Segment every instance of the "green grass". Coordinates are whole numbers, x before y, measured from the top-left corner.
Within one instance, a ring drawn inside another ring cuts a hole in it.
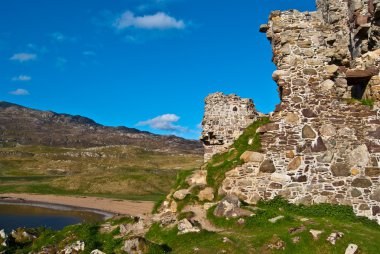
[[[144,150],[135,147],[121,146],[103,147],[83,149],[36,146],[18,146],[16,147],[1,147],[0,151],[6,156],[0,157],[0,193],[10,192],[64,195],[96,196],[123,199],[157,201],[167,194],[175,183],[177,174],[200,166],[203,158],[199,155],[186,155]],[[24,158],[22,154],[33,155]]]
[[[258,120],[245,129],[244,133],[236,140],[229,151],[225,153],[219,154],[214,155],[211,160],[207,165],[206,168],[208,172],[207,179],[208,186],[213,187],[217,191],[222,182],[225,178],[225,173],[229,171],[238,166],[243,164],[243,160],[240,160],[240,156],[246,151],[260,151],[261,147],[260,134],[256,133],[256,130],[261,126],[269,123],[269,118],[264,117]],[[252,143],[253,144],[249,145],[249,140],[252,139]]]
[[[358,99],[350,98],[352,99],[348,99],[345,101],[349,104],[359,104],[367,106],[373,107],[375,101],[372,99]]]
[[[358,245],[360,249],[360,253],[378,253],[380,246],[380,242],[377,240],[380,236],[380,227],[377,223],[366,218],[356,217],[351,207],[347,206],[324,204],[308,206],[290,204],[280,196],[270,201],[260,201],[254,211],[255,215],[251,217],[245,218],[245,225],[238,225],[238,219],[228,219],[215,217],[213,214],[214,207],[209,210],[207,214],[208,219],[215,225],[224,229],[222,235],[233,236],[236,241],[246,246],[246,251],[241,253],[317,253],[344,253],[349,243],[354,243]],[[265,250],[265,246],[275,238],[275,235],[286,243],[286,247],[284,251],[271,251]],[[343,232],[344,234],[343,238],[338,240],[335,246],[325,241],[329,234],[336,231]],[[314,240],[309,232],[310,228],[324,231],[319,240]],[[295,227],[300,227],[302,224],[306,229],[302,232],[295,234],[289,234],[288,229]],[[273,224],[267,220],[280,215],[284,216],[285,218]],[[296,244],[292,242],[292,238],[298,236],[302,239]],[[300,218],[307,218],[309,221],[302,222]]]

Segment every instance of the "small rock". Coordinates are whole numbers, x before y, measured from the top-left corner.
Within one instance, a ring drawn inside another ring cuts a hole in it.
[[[311,229],[309,232],[312,234],[314,240],[318,240],[320,235],[324,232],[323,231]]]
[[[222,240],[224,244],[225,243],[232,243],[232,242],[229,238],[225,237],[224,236]]]
[[[82,241],[75,241],[77,242],[70,244],[72,245],[68,245],[63,249],[63,253],[68,254],[74,253],[78,253],[80,251],[84,251],[85,245],[86,244]]]
[[[333,234],[332,232],[326,240],[329,242],[333,245],[335,245],[337,239],[338,239],[342,238],[344,234],[341,232],[334,232]]]
[[[272,223],[275,223],[280,220],[284,218],[284,216],[280,215],[282,216],[278,216],[274,218],[269,219],[268,221]]]
[[[237,222],[238,225],[244,225],[245,223],[245,219],[241,218],[239,218]]]
[[[294,237],[291,239],[294,244],[299,243],[301,238],[299,236],[295,236],[297,237]]]
[[[209,187],[205,188],[205,189],[200,191],[198,195],[199,200],[202,201],[212,201],[214,199],[214,195],[213,191],[214,192],[213,188]]]
[[[356,254],[358,249],[358,246],[355,244],[351,244],[353,243],[349,244],[347,248],[346,249],[345,254]]]
[[[90,252],[92,253],[89,254],[107,254],[97,249],[96,249]]]
[[[300,233],[306,230],[306,227],[303,225],[302,225],[299,227],[290,228],[288,231],[290,234],[295,234]]]
[[[124,243],[124,247],[123,245],[122,250],[130,254],[142,254],[147,252],[148,250],[148,243],[145,238],[139,237],[134,237],[136,238],[131,238],[127,240]]]
[[[190,194],[189,190],[187,189],[184,189],[176,191],[173,195],[174,198],[178,200],[183,200],[186,196]]]
[[[178,230],[179,230],[178,234],[184,234],[192,232],[200,232],[200,230],[199,228],[192,225],[188,219],[184,219],[180,221],[179,220],[178,226]]]
[[[186,181],[190,186],[199,185],[207,185],[207,171],[205,170],[197,170],[190,176],[186,179]]]

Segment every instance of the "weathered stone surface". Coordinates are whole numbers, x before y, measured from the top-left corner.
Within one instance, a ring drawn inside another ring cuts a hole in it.
[[[365,169],[365,175],[371,177],[376,177],[380,176],[380,168],[378,167],[369,167]]]
[[[376,188],[370,196],[371,199],[376,201],[380,202],[380,188],[377,188],[377,190]]]
[[[367,188],[371,186],[372,184],[370,180],[366,178],[355,178],[352,183],[353,188],[354,187],[361,188]]]
[[[190,186],[199,185],[207,185],[207,171],[205,170],[196,170],[198,171],[194,171],[194,172],[191,176],[186,179],[186,181]]]
[[[205,189],[200,191],[198,195],[199,200],[202,201],[212,201],[214,198],[214,192],[213,188],[209,187],[205,188]]]
[[[324,91],[328,91],[332,89],[334,87],[335,83],[331,80],[330,79],[328,80],[324,80],[326,81],[322,82],[320,86],[321,86],[321,90]]]
[[[361,191],[355,188],[351,190],[351,196],[354,197],[358,197],[362,195]]]
[[[314,152],[322,152],[327,151],[327,149],[321,137],[318,137],[316,141],[312,143],[311,151]]]
[[[336,132],[336,131],[335,127],[331,124],[325,124],[323,125],[322,125],[320,129],[320,133],[322,137],[330,137],[335,136]]]
[[[276,171],[276,169],[274,165],[272,160],[264,160],[260,166],[259,171],[265,173],[272,173]]]
[[[317,135],[316,136],[316,132],[313,129],[313,128],[308,125],[305,125],[302,130],[302,138],[315,139]]]
[[[303,109],[302,112],[303,116],[309,118],[313,118],[317,116],[313,111],[307,108],[305,109]]]
[[[260,153],[251,151],[246,151],[241,155],[240,159],[247,163],[248,162],[254,162],[261,163],[265,158],[265,154]]]
[[[297,114],[293,113],[287,113],[286,117],[285,118],[286,123],[293,124],[297,124],[299,121],[300,120]]]
[[[201,127],[203,128],[201,140],[203,142],[205,151],[204,160],[207,161],[215,154],[228,151],[229,148],[238,137],[243,133],[244,129],[254,122],[257,118],[258,114],[255,109],[252,99],[243,99],[233,94],[229,95],[225,95],[219,92],[218,93],[210,94],[205,100],[205,112]]]
[[[148,245],[148,241],[145,238],[141,237],[134,237],[125,241],[122,250],[130,254],[142,254],[147,252],[149,247]]]
[[[302,162],[302,157],[298,156],[294,158],[289,164],[287,169],[290,170],[295,170],[299,168],[301,166]]]
[[[345,254],[356,254],[358,250],[358,245],[350,243],[346,249],[345,252]]]
[[[182,234],[198,232],[200,232],[200,229],[197,227],[191,224],[191,222],[187,219],[186,218],[178,222],[178,233],[179,235]]]
[[[351,165],[362,166],[366,166],[368,163],[370,159],[370,155],[369,153],[366,145],[360,145],[350,153],[348,157],[348,161]]]
[[[190,194],[189,190],[187,189],[184,189],[176,191],[173,195],[174,198],[178,200],[183,200],[186,196]]]
[[[345,163],[336,163],[331,166],[331,171],[334,177],[335,176],[350,176],[350,174],[351,174],[349,165]]]
[[[291,177],[286,174],[282,173],[273,173],[270,178],[272,181],[282,183],[290,182],[291,178]]]

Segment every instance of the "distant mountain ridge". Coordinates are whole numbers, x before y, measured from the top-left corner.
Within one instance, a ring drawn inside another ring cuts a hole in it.
[[[110,127],[101,125],[89,118],[77,115],[62,114],[49,111],[43,111],[29,108],[9,102],[0,101],[0,144],[9,143],[15,143],[23,145],[38,145],[58,147],[87,147],[117,145],[127,145],[136,146],[150,150],[158,150],[172,152],[203,154],[203,149],[201,143],[194,140],[188,140],[174,136],[164,136],[126,127]]]

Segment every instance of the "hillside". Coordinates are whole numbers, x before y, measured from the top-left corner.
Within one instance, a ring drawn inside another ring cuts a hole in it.
[[[191,154],[202,154],[203,150],[200,142],[192,140],[188,140],[174,136],[163,136],[137,130],[132,128],[122,127],[109,127],[101,125],[86,117],[61,114],[49,111],[41,111],[6,102],[0,102],[0,144],[14,144],[44,146],[57,147],[84,148],[114,145],[123,145],[136,146],[144,149]]]

